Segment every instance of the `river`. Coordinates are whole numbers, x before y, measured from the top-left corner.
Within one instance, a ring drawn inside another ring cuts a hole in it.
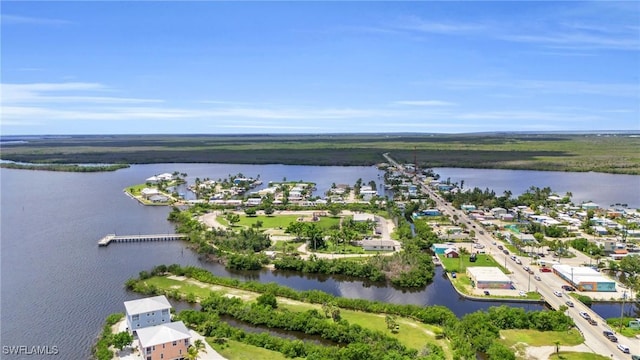
[[[177,164],[136,165],[115,172],[99,173],[69,173],[0,169],[0,209],[1,341],[2,346],[58,346],[60,359],[88,359],[91,345],[98,334],[105,317],[111,313],[124,311],[123,301],[140,297],[125,290],[123,284],[129,278],[156,265],[175,263],[205,267],[217,275],[277,283],[301,290],[318,289],[339,296],[371,299],[398,303],[447,306],[458,315],[489,307],[492,303],[460,299],[439,271],[434,283],[419,291],[403,291],[385,287],[369,286],[361,282],[318,276],[300,276],[295,274],[264,271],[247,273],[229,272],[219,265],[203,263],[180,242],[114,244],[100,249],[96,242],[107,233],[128,234],[173,232],[173,226],[166,221],[168,207],[144,207],[123,194],[122,189],[158,173],[178,171],[187,173],[190,183],[195,177],[217,179],[240,173],[252,177],[260,176],[263,181],[300,180],[315,182],[320,195],[334,183],[353,184],[360,177],[366,185],[371,179],[381,184],[383,173],[373,167],[333,167],[265,165]],[[523,305],[529,309],[538,309],[539,305]],[[471,177],[479,170],[467,170]],[[555,176],[574,176],[567,173],[559,173]],[[621,199],[626,190],[619,188]],[[595,174],[585,173],[579,175],[589,177]],[[2,358],[18,358],[2,354]],[[573,187],[574,194],[581,190]],[[33,355],[31,359],[44,358]],[[531,183],[537,186],[549,185]]]

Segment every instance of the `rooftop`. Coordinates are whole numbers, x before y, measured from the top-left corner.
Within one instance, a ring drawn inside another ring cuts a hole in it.
[[[498,267],[468,267],[467,270],[472,277],[476,279],[476,281],[491,281],[510,282],[511,280],[508,276],[501,271]]]
[[[191,338],[191,334],[182,321],[143,328],[137,330],[138,339],[140,340],[142,347],[148,347]]]
[[[152,297],[129,301],[124,302],[124,304],[127,314],[138,314],[169,309],[172,307],[165,296],[162,295],[158,296]]]

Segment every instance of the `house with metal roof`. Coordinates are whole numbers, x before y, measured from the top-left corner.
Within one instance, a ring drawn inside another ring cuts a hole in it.
[[[135,333],[138,329],[172,322],[171,321],[170,314],[171,305],[163,295],[152,297],[134,300],[124,302],[126,313],[127,326],[130,331]]]
[[[182,321],[178,321],[161,325],[142,328],[137,331],[139,347],[144,359],[149,360],[173,360],[185,358],[191,341],[191,334]]]

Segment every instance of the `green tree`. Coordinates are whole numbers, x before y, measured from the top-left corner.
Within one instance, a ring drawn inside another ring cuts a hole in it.
[[[273,293],[269,292],[261,295],[257,298],[257,303],[260,305],[266,306],[275,309],[278,307],[276,296]]]
[[[190,346],[187,351],[187,357],[185,357],[189,360],[197,360],[199,357],[200,352],[202,352],[206,353],[205,346],[204,342],[202,340],[198,339],[194,341],[193,345]]]
[[[240,221],[240,216],[237,214],[233,213],[229,213],[228,215],[227,213],[226,219],[231,225],[232,226],[233,226]]]
[[[256,208],[252,207],[249,207],[244,209],[245,214],[250,217],[256,216],[257,211]]]
[[[265,215],[269,216],[273,214],[274,212],[274,208],[270,206],[269,206],[264,209],[264,211]]]
[[[132,344],[133,340],[133,336],[127,331],[123,331],[113,335],[112,342],[114,346],[115,347],[120,350],[122,350],[126,347]]]
[[[325,246],[323,235],[323,230],[318,226],[314,223],[307,226],[305,231],[305,235],[306,235],[309,241],[309,245],[313,246],[314,252],[318,248],[324,248]]]
[[[504,345],[498,342],[493,342],[488,349],[487,352],[489,359],[494,360],[515,360],[516,358],[514,352]]]

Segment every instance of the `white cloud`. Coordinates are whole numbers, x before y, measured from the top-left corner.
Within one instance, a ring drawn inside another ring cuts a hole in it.
[[[71,24],[71,22],[66,20],[60,19],[49,18],[33,17],[25,16],[10,14],[3,14],[0,16],[0,20],[4,25],[11,24],[20,24],[43,25],[64,25]]]
[[[452,106],[457,105],[454,103],[445,101],[435,100],[403,100],[401,101],[396,101],[392,104],[398,105],[419,106],[431,107],[444,106]]]

